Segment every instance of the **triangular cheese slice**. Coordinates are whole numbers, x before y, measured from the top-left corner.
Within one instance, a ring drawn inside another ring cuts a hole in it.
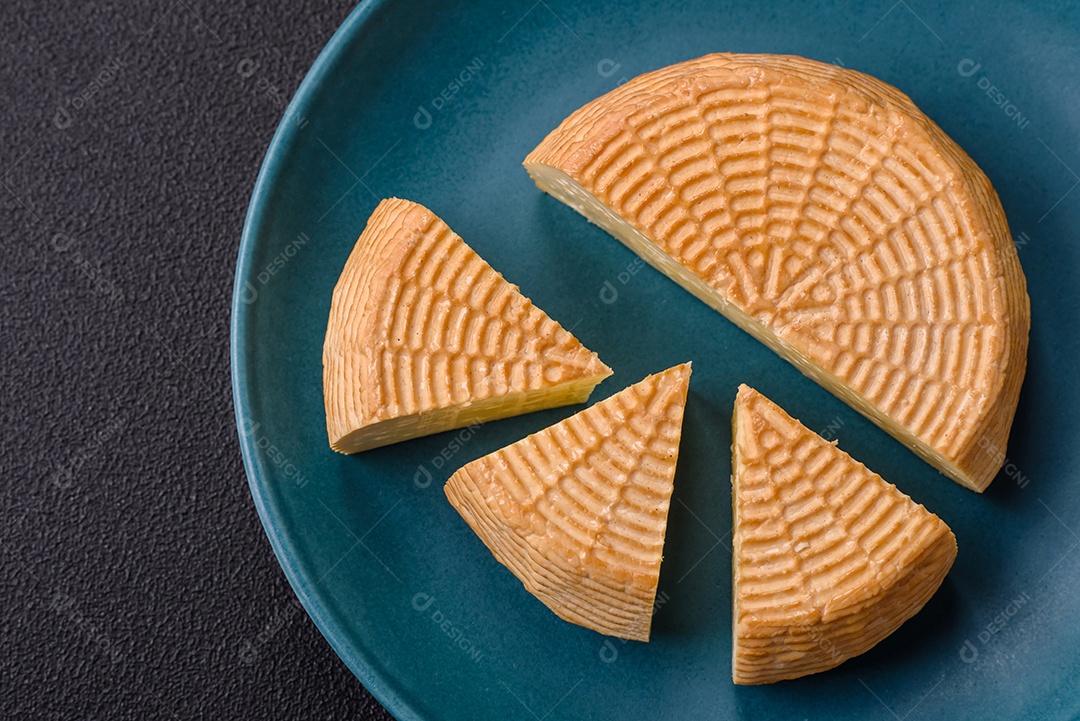
[[[584,402],[596,384],[612,373],[608,367],[483,260],[427,208],[407,200],[387,199],[378,205],[350,255],[334,290],[323,352],[325,404],[330,445],[336,451],[352,453],[419,436],[546,408]]]
[[[920,610],[939,587],[957,555],[956,538],[944,522],[857,461],[801,424],[764,396],[744,385],[738,391],[733,420],[733,681],[738,684],[763,684],[824,671],[870,649]]]
[[[459,469],[444,486],[448,499],[495,557],[521,580],[526,589],[563,619],[608,635],[646,642],[649,638],[690,372],[688,363],[651,376],[569,418]]]
[[[860,73],[792,56],[716,54],[681,63],[635,78],[571,114],[524,161],[539,188],[568,204],[913,449],[949,477],[975,490],[984,490],[1001,466],[1026,364],[1030,310],[1025,281],[998,196],[978,166],[898,89]]]

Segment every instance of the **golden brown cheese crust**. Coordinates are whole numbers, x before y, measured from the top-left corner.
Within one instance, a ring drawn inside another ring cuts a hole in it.
[[[658,250],[649,260],[904,442],[952,478],[981,492],[1000,468],[1026,365],[1030,309],[1024,279],[997,194],[976,164],[899,90],[864,74],[793,56],[714,54],[642,75],[588,104],[566,118],[524,161],[537,184],[635,247],[634,232]]]
[[[586,396],[593,385],[612,372],[597,357],[494,270],[427,208],[407,200],[389,199],[379,203],[349,257],[334,290],[324,347],[324,392],[330,441],[335,450],[349,452],[488,419],[585,399],[579,393],[543,395],[543,391],[578,383]],[[493,404],[495,416],[474,419],[466,409],[500,399],[509,399],[505,405]],[[380,431],[374,426],[388,421],[399,422]],[[459,408],[460,414],[433,413]]]
[[[743,385],[737,396],[733,421],[733,678],[736,684],[763,684],[824,671],[870,649],[923,607],[940,585],[956,557],[956,539],[945,523],[861,464],[802,425],[761,394]]]
[[[691,365],[685,364],[651,376],[565,420],[461,468],[445,484],[447,498],[496,558],[522,581],[527,589],[563,619],[609,635],[646,642],[649,638]]]

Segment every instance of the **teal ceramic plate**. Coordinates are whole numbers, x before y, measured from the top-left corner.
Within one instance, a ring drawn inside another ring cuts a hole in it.
[[[304,82],[269,148],[252,200],[238,259],[232,341],[235,404],[252,494],[276,554],[309,614],[357,677],[400,719],[764,719],[1077,718],[1080,714],[1080,511],[1080,385],[1076,380],[1080,205],[1080,14],[1076,6],[999,2],[739,3],[687,0],[588,5],[561,0],[515,0],[497,3],[364,2],[334,36]],[[519,162],[566,114],[630,76],[714,51],[793,53],[862,70],[900,87],[976,159],[1000,192],[1029,282],[1033,321],[1028,372],[1003,473],[983,496],[958,487],[599,230],[536,189]],[[345,457],[328,450],[321,399],[321,346],[333,284],[378,199],[396,194],[428,205],[494,266],[616,370],[594,395],[596,401],[655,371],[692,359],[694,366],[652,643],[622,643],[558,620],[498,564],[447,503],[440,486],[456,467],[571,414],[577,407],[548,411]],[[826,674],[766,687],[735,688],[730,681],[730,410],[739,382],[755,386],[941,516],[956,531],[960,556],[940,591],[920,614],[866,655]]]

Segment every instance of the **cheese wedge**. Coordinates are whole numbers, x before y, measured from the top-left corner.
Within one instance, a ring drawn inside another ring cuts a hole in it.
[[[330,447],[339,452],[352,453],[408,439],[527,412],[586,401],[595,385],[612,371],[574,337],[544,313],[484,261],[427,208],[406,200],[386,199],[377,206],[350,255],[334,290],[323,352],[325,405]]]
[[[733,420],[733,679],[736,684],[763,684],[825,671],[871,648],[916,614],[937,590],[957,556],[955,537],[944,522],[835,446],[800,424],[762,394],[742,385],[736,399]]]
[[[568,116],[523,162],[539,187],[575,209],[888,431],[949,477],[978,492],[984,489],[1000,469],[1026,365],[1030,308],[1024,279],[999,198],[978,166],[899,90],[860,73],[792,56],[714,54],[665,68],[633,79]]]
[[[681,434],[681,425],[691,369],[688,363],[651,376],[565,420],[462,467],[445,485],[446,497],[499,561],[520,579],[527,590],[565,620],[611,636],[648,642]]]

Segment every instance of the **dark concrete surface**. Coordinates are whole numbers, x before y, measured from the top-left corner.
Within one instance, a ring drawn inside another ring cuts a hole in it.
[[[297,604],[263,533],[249,495],[235,433],[228,362],[228,318],[234,264],[246,206],[263,154],[286,104],[315,57],[354,4],[342,1],[235,3],[175,0],[137,2],[1,2],[0,219],[4,267],[0,275],[0,347],[3,351],[0,532],[0,719],[390,718],[345,668]]]

